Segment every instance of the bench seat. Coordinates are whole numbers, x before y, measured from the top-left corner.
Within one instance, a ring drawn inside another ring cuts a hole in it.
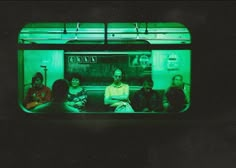
[[[85,86],[83,87],[87,90],[88,100],[88,101],[86,105],[86,111],[89,112],[108,112],[108,108],[105,104],[104,106],[104,100],[105,86]],[[130,86],[130,95],[129,97],[131,101],[135,92],[141,88],[140,86]],[[163,97],[164,93],[164,90],[155,90],[161,95],[159,96]]]

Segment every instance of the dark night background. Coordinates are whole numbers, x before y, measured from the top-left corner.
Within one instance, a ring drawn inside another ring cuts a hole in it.
[[[33,168],[52,167],[137,167],[146,168],[167,167],[198,168],[223,167],[232,168],[236,166],[236,119],[235,87],[236,35],[236,3],[230,1],[200,2],[176,2],[172,1],[162,2],[149,1],[125,2],[115,2],[109,1],[105,2],[40,2],[26,1],[24,2],[0,2],[0,9],[1,24],[0,29],[0,58],[1,86],[0,103],[1,107],[0,114],[0,161],[1,167],[29,167]],[[82,116],[72,119],[34,118],[24,115],[18,106],[17,99],[17,36],[19,29],[27,22],[58,22],[74,22],[78,21],[85,22],[121,21],[134,22],[138,21],[169,22],[180,22],[184,24],[190,29],[192,36],[192,105],[190,111],[183,116],[170,116],[162,118],[143,116],[136,117],[128,116],[124,118],[112,116]]]

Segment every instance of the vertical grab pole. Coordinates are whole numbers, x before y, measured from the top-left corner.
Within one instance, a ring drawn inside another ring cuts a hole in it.
[[[47,85],[47,70],[48,70],[46,65],[41,65],[40,68],[41,66],[44,70],[44,81],[46,87]]]
[[[44,68],[45,74],[45,86],[47,86],[47,68],[46,67]]]

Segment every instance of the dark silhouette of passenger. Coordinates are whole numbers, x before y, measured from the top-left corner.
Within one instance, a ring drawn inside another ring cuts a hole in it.
[[[154,112],[161,111],[162,109],[162,99],[160,95],[159,95],[157,91],[153,90],[153,80],[150,78],[145,78],[143,81],[143,87],[139,90],[135,92],[133,98],[131,102],[132,106],[136,112]]]
[[[52,97],[51,101],[45,104],[40,105],[33,109],[33,112],[48,113],[52,114],[55,113],[78,113],[79,111],[78,109],[70,106],[66,104],[67,96],[68,96],[69,84],[67,80],[63,79],[58,79],[53,83],[52,90]]]

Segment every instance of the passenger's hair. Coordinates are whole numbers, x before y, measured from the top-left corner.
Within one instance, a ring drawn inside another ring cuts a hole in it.
[[[123,77],[123,72],[121,68],[116,68],[114,69],[112,74],[114,75],[115,71],[119,70],[120,71],[121,71]]]
[[[149,85],[152,85],[153,87],[153,83],[154,83],[151,77],[145,77],[143,80],[143,85],[146,81]]]
[[[80,74],[77,73],[73,73],[69,75],[68,80],[70,82],[71,82],[73,78],[79,79],[81,83],[81,78],[82,78]]]
[[[68,92],[69,88],[69,85],[67,80],[63,79],[59,79],[57,80],[53,83],[52,90],[52,97],[54,101],[64,101],[67,97]]]
[[[172,77],[172,81],[174,81],[176,77],[180,77],[183,81],[183,76],[179,74],[175,75]]]
[[[34,83],[37,78],[40,78],[41,81],[43,81],[43,76],[41,72],[36,72],[36,73],[32,78],[32,83]]]

